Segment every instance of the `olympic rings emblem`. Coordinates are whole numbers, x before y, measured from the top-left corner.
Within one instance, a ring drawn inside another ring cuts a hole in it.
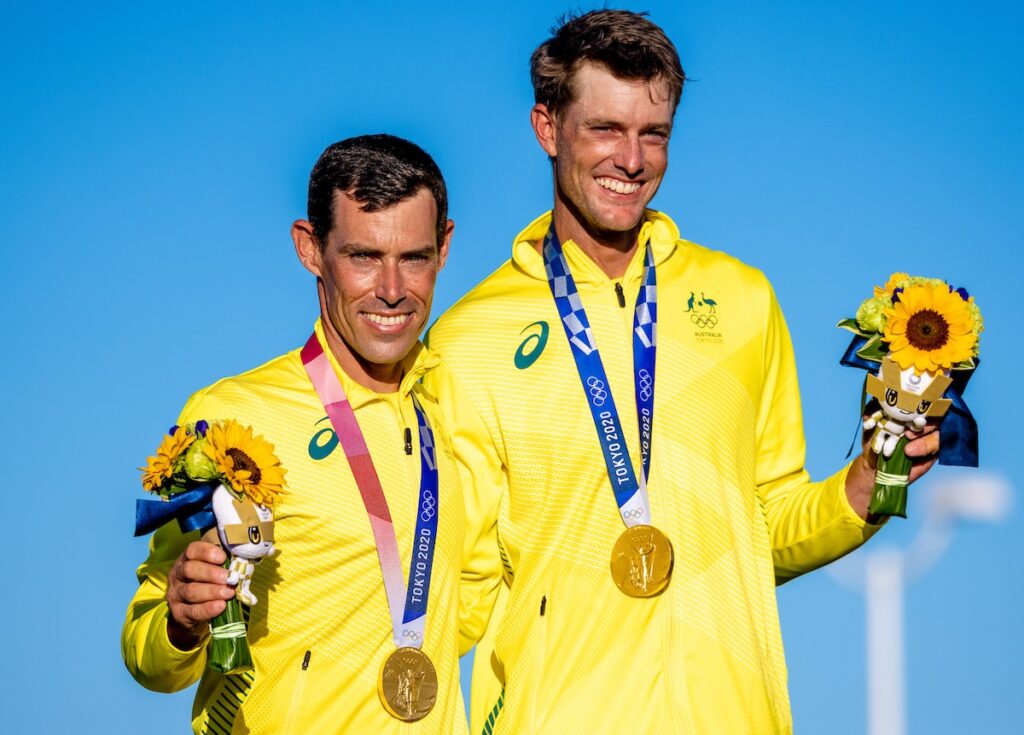
[[[643,509],[637,508],[630,510],[622,511],[621,515],[623,519],[630,520],[638,519],[642,517],[644,513]]]
[[[596,406],[603,406],[608,396],[605,387],[605,383],[594,375],[587,378],[586,383],[588,387],[592,402]]]
[[[432,494],[431,494],[424,497],[421,507],[421,519],[425,522],[430,520],[435,516],[436,500]]]
[[[402,639],[409,639],[418,641],[422,638],[422,634],[416,631],[405,629],[403,629],[402,634]]]
[[[642,369],[639,374],[639,381],[640,395],[642,400],[646,401],[651,398],[653,387],[653,381],[651,375],[646,369]]]
[[[694,313],[690,317],[692,322],[699,328],[703,329],[708,328],[713,328],[717,325],[718,319],[714,314],[705,315]]]

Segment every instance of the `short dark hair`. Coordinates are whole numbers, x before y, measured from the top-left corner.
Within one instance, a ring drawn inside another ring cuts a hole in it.
[[[558,113],[573,101],[574,92],[572,84],[575,73],[586,61],[603,65],[615,76],[621,79],[650,81],[657,78],[663,78],[669,85],[674,111],[679,102],[686,78],[675,47],[660,27],[645,18],[647,14],[621,10],[597,10],[580,15],[572,14],[565,16],[551,29],[552,37],[543,42],[532,54],[530,67],[536,102],[544,104],[552,113]]]
[[[429,154],[412,142],[390,134],[375,134],[349,138],[330,145],[321,155],[311,172],[308,190],[307,217],[312,226],[314,236],[322,249],[333,226],[333,205],[335,192],[339,191],[358,202],[362,211],[373,212],[389,208],[415,195],[424,187],[434,196],[437,212],[436,234],[438,246],[442,243],[447,221],[447,190],[441,171]]]

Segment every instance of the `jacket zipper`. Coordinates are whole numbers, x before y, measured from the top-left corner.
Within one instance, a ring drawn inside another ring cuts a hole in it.
[[[307,649],[301,663],[301,667],[294,690],[290,706],[288,718],[285,731],[288,735],[296,731],[296,723],[301,705],[307,677],[307,672],[311,656],[311,651]]]
[[[626,305],[624,293],[622,286],[620,282],[615,282],[614,286],[618,302],[620,308],[625,308]]]

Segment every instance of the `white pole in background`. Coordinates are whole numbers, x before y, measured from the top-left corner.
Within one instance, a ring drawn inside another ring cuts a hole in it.
[[[903,589],[903,554],[895,551],[883,551],[867,556],[865,568],[865,581],[868,697],[868,731],[870,735],[906,735],[904,680]]]
[[[906,549],[885,549],[856,553],[827,568],[832,577],[845,586],[865,593],[866,617],[868,735],[905,735],[907,724],[905,697],[905,653],[903,599],[906,585],[922,576],[934,566],[949,546],[955,524],[961,521],[997,523],[1009,514],[1014,493],[1006,476],[967,469],[946,468],[944,477],[927,496],[921,530]],[[915,495],[922,496],[921,490],[915,487]]]

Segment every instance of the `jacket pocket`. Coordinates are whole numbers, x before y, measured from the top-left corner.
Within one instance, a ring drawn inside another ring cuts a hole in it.
[[[311,651],[307,650],[302,658],[300,671],[299,671],[293,691],[286,724],[284,731],[285,735],[292,735],[299,732],[297,724],[300,720],[300,715],[306,683],[308,676],[308,670],[311,657]]]

